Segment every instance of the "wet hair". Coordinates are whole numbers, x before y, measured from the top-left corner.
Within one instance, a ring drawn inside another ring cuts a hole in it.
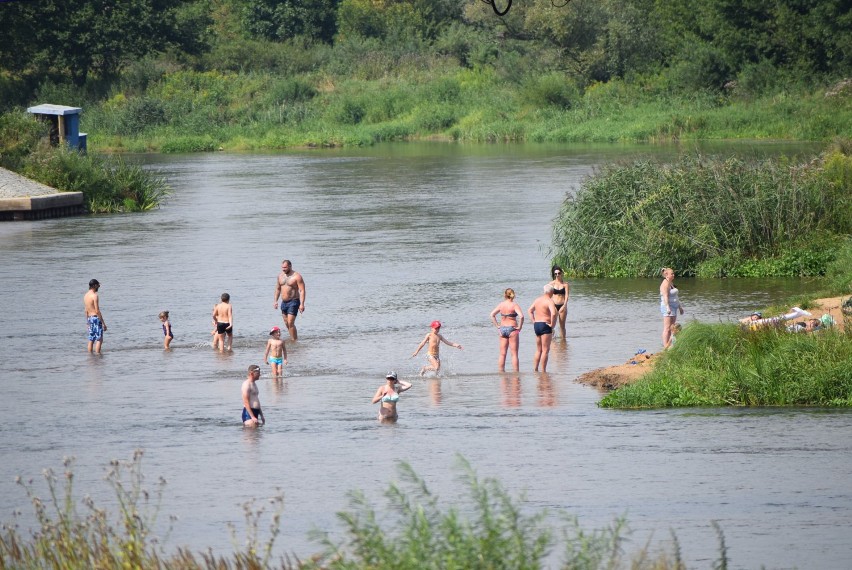
[[[550,293],[554,291],[554,287],[552,285],[548,284],[543,287],[543,291],[545,294]]]
[[[230,298],[230,295],[227,293],[223,293],[221,296],[222,303],[223,302],[228,302]]]
[[[96,279],[91,279],[89,282],[89,288],[92,289],[99,286],[100,284],[98,280]]]
[[[158,314],[160,319],[168,319],[169,317],[169,311],[163,311]]]
[[[504,297],[509,300],[514,300],[515,296],[515,291],[511,288],[507,288],[504,292]]]
[[[551,276],[555,278],[555,271],[560,271],[564,276],[564,272],[561,267],[557,265],[553,265],[551,269]]]

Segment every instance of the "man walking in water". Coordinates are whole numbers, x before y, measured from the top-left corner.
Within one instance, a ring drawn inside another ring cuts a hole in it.
[[[293,270],[290,260],[284,259],[281,265],[281,272],[278,277],[274,295],[273,307],[278,308],[278,300],[281,299],[280,308],[284,322],[293,341],[297,340],[297,330],[295,326],[296,317],[298,313],[304,312],[306,292],[305,283],[301,275]]]
[[[538,297],[528,309],[528,313],[534,324],[534,331],[536,335],[536,348],[534,356],[534,371],[538,372],[540,363],[542,372],[546,372],[546,368],[555,324],[558,316],[558,312],[552,299],[554,287],[549,284],[544,286],[542,295]]]
[[[91,279],[89,283],[89,289],[84,296],[84,304],[87,322],[88,334],[88,352],[100,354],[103,338],[103,334],[107,329],[100,310],[98,292],[100,285],[97,279]]]

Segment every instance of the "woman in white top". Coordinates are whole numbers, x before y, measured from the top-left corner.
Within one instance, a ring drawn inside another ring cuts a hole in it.
[[[683,307],[679,300],[679,293],[677,288],[673,285],[674,277],[674,271],[670,268],[663,268],[661,272],[663,280],[660,286],[660,308],[663,318],[663,330],[662,335],[663,349],[667,348],[671,345],[672,331],[672,326],[676,321],[678,312],[681,314],[685,313]]]

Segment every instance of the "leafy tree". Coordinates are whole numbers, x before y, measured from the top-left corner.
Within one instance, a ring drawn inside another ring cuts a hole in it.
[[[342,0],[338,12],[338,26],[341,37],[361,36],[383,39],[393,36],[398,37],[409,35],[428,40],[434,40],[455,21],[460,18],[462,5],[458,0]]]
[[[247,0],[243,8],[242,17],[245,28],[252,38],[280,41],[298,36],[305,36],[331,44],[337,29],[337,10],[340,0]]]
[[[77,85],[82,85],[91,73],[108,78],[114,77],[127,61],[152,53],[174,48],[190,53],[198,53],[205,48],[205,32],[210,19],[206,11],[198,8],[203,5],[193,0],[138,0],[123,2],[108,0],[35,0],[27,2],[0,2],[0,29],[4,30],[4,41],[0,43],[0,65],[10,72],[21,74],[52,74],[68,77]]]
[[[694,45],[700,43],[717,52],[717,60],[722,59],[732,75],[749,66],[768,63],[777,67],[792,69],[799,72],[842,75],[852,70],[852,3],[846,0],[662,0],[656,0],[653,9],[665,50],[669,55],[669,63],[686,62],[693,58]]]

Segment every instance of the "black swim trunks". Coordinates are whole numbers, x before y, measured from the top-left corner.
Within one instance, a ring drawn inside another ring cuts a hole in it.
[[[543,322],[534,322],[534,331],[537,336],[541,336],[547,334],[553,334],[553,330],[551,326],[547,323]]]

